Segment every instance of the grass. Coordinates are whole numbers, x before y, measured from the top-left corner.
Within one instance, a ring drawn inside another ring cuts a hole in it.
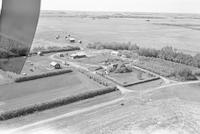
[[[10,111],[7,111],[0,114],[0,121],[4,121],[15,118],[27,115],[32,114],[36,112],[40,112],[45,110],[54,108],[62,106],[79,101],[95,97],[96,96],[102,95],[108,93],[113,92],[117,90],[114,86],[113,88],[109,88],[101,89],[93,91],[87,92],[73,96],[73,95],[69,97],[58,99],[53,101],[49,101],[49,102],[37,104],[30,106],[29,106],[22,108]]]
[[[43,78],[48,77],[59,75],[63,74],[70,73],[73,71],[69,69],[61,69],[63,70],[58,70],[50,72],[38,74],[38,75],[25,76],[16,78],[15,81],[16,82],[21,82],[34,80]]]
[[[132,84],[132,83],[136,82],[150,78],[150,76],[148,76],[148,74],[141,72],[142,74],[142,76],[140,80],[137,76],[137,74],[140,72],[133,72],[129,73],[110,73],[109,76],[110,77],[114,79],[115,82],[116,80],[118,84],[119,83],[122,85]]]
[[[200,84],[190,84],[188,85],[181,85],[170,87],[165,88],[161,89],[148,93],[149,95],[152,99],[153,100],[167,99],[170,98],[177,97],[183,100],[187,101],[200,102],[200,92],[199,87],[200,89]],[[147,96],[146,94],[145,96]]]
[[[49,93],[53,92],[53,97],[59,96],[63,94],[68,94],[69,95],[80,92],[87,91],[93,89],[97,89],[103,87],[92,80],[88,79],[87,77],[82,74],[78,72],[73,72],[71,73],[59,75],[53,77],[49,77],[41,79],[34,80],[20,83],[15,83],[7,85],[4,85],[0,86],[0,101],[7,101],[16,100],[22,98],[22,102],[24,105],[28,105],[25,103],[28,98],[27,97],[24,101],[23,97],[29,96],[31,95],[35,95],[37,96],[33,97],[33,100],[38,101],[43,100],[43,98],[48,99],[48,93]],[[37,98],[38,94],[41,98]],[[54,92],[52,91],[57,91],[58,93]],[[60,91],[62,94],[59,94]],[[54,96],[55,93],[56,96]],[[34,98],[36,98],[38,99],[34,99]]]
[[[56,45],[62,44],[66,44],[66,41],[59,42],[55,40],[55,35],[62,32],[70,33],[79,37],[85,42],[129,42],[136,43],[142,47],[151,47],[159,49],[167,45],[174,47],[174,48],[183,49],[187,51],[200,51],[199,44],[200,40],[198,34],[199,36],[199,31],[194,30],[190,30],[180,27],[173,27],[169,26],[155,25],[150,22],[146,22],[146,18],[140,18],[126,19],[122,18],[102,19],[98,19],[94,20],[90,18],[83,19],[79,17],[58,17],[63,15],[57,14],[52,17],[48,17],[42,16],[39,23],[37,32],[35,38],[35,47],[39,44],[52,45],[51,42],[56,43]],[[177,24],[183,24],[181,23],[192,24],[199,24],[199,20],[188,19],[184,19],[178,20],[171,18],[172,17],[167,15],[166,19],[153,19],[153,23],[173,23],[170,21],[176,21]],[[157,14],[152,14],[149,16],[157,16]],[[38,44],[37,41],[42,41]],[[174,16],[179,16],[175,14]],[[45,41],[50,41],[49,43]]]

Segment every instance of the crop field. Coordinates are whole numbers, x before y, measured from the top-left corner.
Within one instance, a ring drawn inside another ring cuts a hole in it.
[[[38,102],[43,102],[58,98],[63,97],[71,96],[76,94],[81,93],[92,90],[94,90],[104,87],[100,85],[89,79],[84,75],[80,73],[76,72],[72,72],[72,73],[65,74],[52,77],[44,78],[25,82],[19,83],[15,83],[7,85],[0,86],[0,102],[4,102],[8,105],[1,106],[0,109],[6,109],[20,107],[28,105],[37,103]]]
[[[115,134],[122,133],[139,133],[143,134],[150,133],[173,133],[198,134],[200,125],[199,121],[199,117],[200,105],[199,106],[200,97],[199,84],[190,84],[188,85],[182,85],[171,87],[161,89],[150,92],[141,92],[141,95],[138,99],[138,94],[134,93],[129,95],[130,96],[125,96],[126,99],[105,107],[92,110],[88,112],[84,112],[74,116],[64,116],[61,118],[42,123],[29,128],[23,129],[23,132],[46,132],[48,129],[52,132],[58,132],[62,134],[69,133],[67,132],[74,133],[94,134],[111,133]],[[56,109],[53,109],[42,113],[38,113],[27,117],[25,117],[20,120],[18,119],[6,122],[4,123],[11,126],[15,124],[19,126],[33,123],[42,119],[49,119],[49,118],[64,114],[72,108],[76,110],[79,104],[67,106]],[[84,102],[83,106],[93,103],[98,102],[108,98],[103,96],[104,99],[100,98],[92,100],[88,100]],[[109,98],[116,95],[111,94]],[[124,104],[123,106],[120,104]]]
[[[198,71],[200,70],[200,69],[195,67],[189,66],[183,64],[175,63],[168,61],[156,58],[140,57],[135,63],[134,61],[134,65],[138,66],[142,68],[144,68],[158,74],[163,76],[168,77],[174,72],[176,68],[188,68],[192,70],[193,72]]]
[[[76,38],[81,39],[87,44],[89,42],[98,42],[96,41],[105,42],[129,42],[136,43],[142,47],[155,47],[160,49],[165,46],[173,46],[174,48],[181,49],[189,53],[200,52],[199,42],[200,42],[199,36],[200,34],[199,25],[200,21],[199,16],[186,15],[182,15],[174,14],[176,15],[168,14],[137,14],[131,13],[130,17],[124,18],[111,17],[107,18],[95,19],[87,17],[81,17],[75,14],[73,17],[69,17],[70,15],[67,16],[63,11],[61,14],[52,12],[50,16],[46,14],[42,14],[39,22],[39,26],[35,38],[34,42],[34,46],[43,45],[63,45],[68,43],[62,39],[58,40],[54,39],[56,35],[61,34],[64,38],[65,33],[74,35]],[[159,17],[153,17],[155,16],[161,16]],[[95,13],[92,14],[95,16]]]

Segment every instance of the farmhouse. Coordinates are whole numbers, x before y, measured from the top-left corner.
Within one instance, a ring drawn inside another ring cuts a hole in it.
[[[81,52],[73,54],[70,56],[72,59],[84,58],[88,57],[87,56],[84,52]]]
[[[75,43],[75,38],[69,38],[69,40],[71,43]]]
[[[52,67],[55,69],[61,69],[61,65],[59,63],[55,62],[51,62],[50,65]]]
[[[119,54],[119,52],[117,51],[113,51],[112,50],[111,55],[116,56],[120,55]]]
[[[42,56],[43,56],[43,54],[40,50],[38,53],[37,51],[37,55]]]

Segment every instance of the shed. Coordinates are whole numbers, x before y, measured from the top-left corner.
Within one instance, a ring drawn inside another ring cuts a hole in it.
[[[113,51],[112,50],[111,55],[116,56],[120,55],[119,54],[119,52],[117,51]]]
[[[40,51],[36,53],[38,54],[36,55],[43,56],[43,52]]]
[[[78,53],[76,53],[71,55],[70,57],[73,59],[84,58],[88,56],[84,53],[82,52]]]
[[[61,69],[61,65],[59,63],[55,62],[51,62],[50,65],[52,67],[56,69]]]
[[[69,38],[69,40],[71,43],[75,43],[75,38]]]

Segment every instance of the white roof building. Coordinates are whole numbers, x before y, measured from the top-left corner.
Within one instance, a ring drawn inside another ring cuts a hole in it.
[[[56,69],[60,69],[61,67],[62,66],[58,63],[53,61],[53,62],[50,63],[50,66],[55,68]]]

